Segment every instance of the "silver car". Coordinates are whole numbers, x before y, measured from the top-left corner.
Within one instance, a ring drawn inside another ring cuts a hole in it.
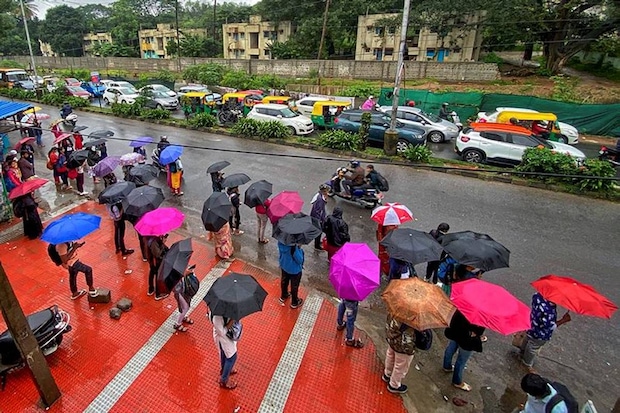
[[[154,109],[163,109],[174,110],[178,109],[178,98],[170,96],[166,93],[158,91],[144,90],[141,95],[148,97],[148,100],[145,105],[146,107]]]
[[[427,139],[434,143],[440,143],[447,140],[456,139],[459,133],[459,129],[456,125],[433,114],[427,113],[418,108],[406,106],[397,106],[397,117],[398,121],[408,125],[412,125],[422,129],[426,132]],[[381,106],[380,110],[389,115],[392,109],[392,106]]]

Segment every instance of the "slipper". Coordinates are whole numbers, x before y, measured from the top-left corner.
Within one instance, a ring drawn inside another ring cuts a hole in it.
[[[342,331],[346,328],[346,324],[338,324],[337,327],[337,331]]]
[[[483,341],[483,343],[488,341],[488,337],[485,335],[484,335],[480,337],[481,341],[482,343]]]
[[[453,397],[452,401],[454,405],[460,407],[470,404],[465,400],[457,397]]]
[[[85,295],[86,294],[86,290],[81,290],[77,292],[76,295],[72,295],[71,298],[73,300],[75,300]]]
[[[95,290],[89,291],[89,296],[95,298],[93,297],[97,297],[99,294],[99,292],[96,288]]]
[[[181,332],[187,332],[188,330],[188,328],[182,325],[180,325],[174,324],[173,327],[176,331]]]
[[[185,317],[182,321],[182,322],[187,324],[192,325],[194,324],[194,321],[191,319],[187,317]]]
[[[359,339],[356,339],[352,340],[345,340],[345,344],[348,346],[356,348],[360,348],[360,349],[364,347],[364,343]]]
[[[468,392],[472,390],[471,386],[464,382],[459,385],[455,384],[453,384],[454,387],[462,390]]]

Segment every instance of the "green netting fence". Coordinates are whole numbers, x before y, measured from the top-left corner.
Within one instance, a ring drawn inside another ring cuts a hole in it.
[[[416,106],[428,112],[437,114],[442,103],[446,102],[450,103],[450,108],[458,113],[462,121],[475,119],[478,112],[485,111],[493,111],[498,107],[510,107],[534,109],[540,112],[548,112],[556,114],[559,120],[574,126],[582,133],[620,137],[620,104],[580,104],[560,102],[536,97],[504,94],[490,94],[457,92],[443,93],[434,93],[429,91],[408,89],[401,92],[399,104],[403,106],[406,101],[412,100],[416,102]],[[393,88],[383,88],[379,100],[379,105],[389,105],[392,101],[386,97],[387,93],[392,92]]]

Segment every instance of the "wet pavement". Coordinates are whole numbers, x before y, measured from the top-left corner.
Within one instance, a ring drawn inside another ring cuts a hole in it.
[[[469,229],[489,234],[512,250],[511,268],[489,272],[484,279],[503,285],[528,304],[534,291],[528,283],[542,275],[553,273],[575,277],[606,293],[613,302],[620,303],[619,281],[620,261],[616,259],[620,237],[614,228],[620,228],[620,205],[570,195],[388,165],[378,165],[377,169],[391,182],[386,200],[404,203],[412,209],[417,219],[409,226],[428,231],[441,222],[448,222],[454,231]],[[164,206],[177,206],[187,214],[186,222],[181,230],[196,237],[205,235],[200,220],[201,205],[212,190],[205,169],[211,163],[224,158],[231,162],[225,173],[246,172],[253,180],[266,179],[274,183],[274,191],[297,190],[305,201],[304,211],[309,212],[309,203],[318,185],[328,179],[337,167],[346,164],[347,158],[335,162],[329,154],[216,135],[79,112],[80,123],[89,126],[88,130],[111,129],[117,134],[108,144],[110,155],[129,152],[128,141],[138,136],[167,134],[171,142],[188,145],[183,156],[185,170],[184,197],[172,198],[167,190]],[[464,378],[475,389],[468,394],[452,389],[449,378],[441,371],[440,358],[445,343],[442,332],[438,329],[432,350],[415,355],[419,371],[412,366],[406,382],[413,389],[404,400],[408,409],[415,404],[419,411],[441,411],[510,412],[522,399],[518,384],[525,371],[520,367],[510,344],[511,338],[491,332],[483,353],[474,355],[468,365]],[[537,368],[542,375],[567,383],[582,402],[591,398],[599,410],[610,410],[620,389],[618,382],[620,355],[613,350],[620,344],[620,324],[617,314],[609,321],[574,315],[572,322],[560,328],[543,351]],[[273,274],[277,274],[277,250],[274,242],[259,248],[256,239],[256,220],[253,211],[244,206],[241,211],[243,236],[236,238],[237,258]],[[329,200],[328,211],[336,205],[343,207],[353,242],[367,242],[375,249],[374,224],[369,219],[370,212],[343,200]],[[367,302],[358,319],[360,327],[375,341],[380,362],[384,349],[382,304],[376,293]],[[307,246],[304,284],[331,295],[333,291],[327,279],[328,267],[325,255]],[[469,408],[458,408],[445,401],[444,395],[450,402],[456,395],[472,403]],[[70,193],[56,198],[49,203],[55,206],[59,199],[78,198]],[[152,185],[166,187],[162,177]],[[87,180],[87,190],[93,190],[92,182]],[[52,135],[46,134],[44,140],[49,144]],[[417,267],[419,273],[425,271],[423,265]]]

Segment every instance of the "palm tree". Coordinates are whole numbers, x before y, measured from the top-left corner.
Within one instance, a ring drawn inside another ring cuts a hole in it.
[[[32,20],[35,16],[38,11],[38,6],[34,4],[34,0],[15,0],[12,14],[19,18],[23,17],[22,14],[21,6],[20,2],[23,2],[24,12],[26,20]]]

